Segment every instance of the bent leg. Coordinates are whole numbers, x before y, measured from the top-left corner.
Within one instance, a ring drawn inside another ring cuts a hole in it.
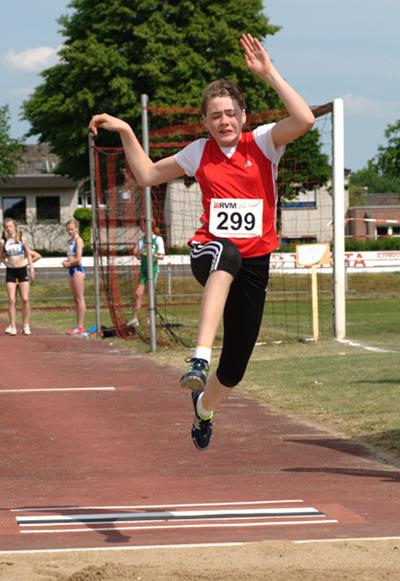
[[[224,340],[220,359],[216,374],[221,384],[231,388],[238,384],[243,377],[257,338],[262,320],[265,303],[266,289],[268,281],[269,265],[269,255],[252,259],[248,259],[244,261],[239,275],[232,285],[224,312]]]
[[[230,273],[218,270],[211,273],[208,278],[203,292],[199,320],[199,326],[197,340],[197,345],[205,346],[211,348],[214,342],[217,329],[222,317],[226,301],[230,287],[234,279]]]

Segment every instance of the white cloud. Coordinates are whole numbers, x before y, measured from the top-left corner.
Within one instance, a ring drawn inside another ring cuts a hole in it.
[[[400,101],[380,101],[361,96],[347,94],[343,96],[345,111],[351,115],[366,116],[378,119],[394,116],[399,116],[400,110]]]
[[[55,64],[59,59],[58,52],[62,46],[55,48],[43,46],[41,47],[27,49],[20,52],[16,52],[13,50],[8,51],[5,55],[4,60],[9,66],[23,71],[34,72],[38,72]]]

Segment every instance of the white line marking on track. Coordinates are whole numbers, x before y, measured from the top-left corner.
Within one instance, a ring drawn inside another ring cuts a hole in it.
[[[173,508],[194,507],[223,506],[253,505],[270,504],[293,503],[303,503],[305,500],[295,499],[283,499],[280,500],[241,501],[230,502],[198,503],[171,504],[153,505],[135,505],[97,506],[53,507],[27,507],[11,509],[11,512],[38,512],[55,511],[90,510],[94,509],[98,510],[135,509]]]
[[[109,531],[118,531],[135,530],[139,531],[148,530],[159,530],[201,528],[223,528],[262,527],[295,525],[328,524],[338,523],[337,519],[330,519],[328,520],[313,520],[274,522],[266,522],[246,523],[242,522],[238,523],[213,523],[201,524],[165,525],[148,526],[116,527],[92,527],[89,529],[67,529],[29,530],[20,530],[21,534],[41,534],[68,533],[75,532],[85,533]]]
[[[141,545],[118,547],[107,547],[101,546],[97,547],[77,548],[47,549],[7,550],[0,551],[0,555],[39,554],[67,553],[86,552],[90,553],[100,551],[100,552],[113,551],[133,551],[156,550],[187,549],[220,548],[240,546],[244,546],[250,544],[250,542],[224,542],[220,543],[203,543],[181,544],[151,545]],[[393,537],[358,537],[353,538],[301,540],[289,541],[294,544],[311,543],[334,542],[371,541],[400,540],[398,535]],[[269,541],[275,543],[277,541]]]
[[[223,542],[221,543],[204,543],[182,544],[160,545],[154,545],[115,547],[103,547],[76,548],[54,549],[34,549],[10,551],[0,551],[0,555],[36,554],[61,553],[87,552],[102,551],[134,551],[149,550],[172,549],[189,549],[210,547],[221,548],[237,546],[242,546],[249,543],[241,542]]]
[[[338,538],[318,539],[300,540],[292,541],[293,543],[298,544],[316,543],[337,542],[353,542],[376,541],[381,541],[392,540],[396,541],[400,540],[400,536],[383,536],[381,537],[370,537]]]
[[[67,515],[31,516],[16,517],[16,521],[19,526],[67,526],[72,523],[85,524],[94,524],[122,522],[146,522],[182,520],[206,520],[218,518],[223,519],[237,519],[244,518],[248,519],[265,517],[274,518],[325,516],[325,515],[313,507],[287,508],[261,508],[226,510],[184,511],[162,511],[142,512],[74,514]]]
[[[114,387],[76,387],[66,388],[60,387],[62,388],[38,388],[6,389],[0,389],[0,394],[5,393],[31,393],[56,392],[91,391],[114,391],[117,389]]]

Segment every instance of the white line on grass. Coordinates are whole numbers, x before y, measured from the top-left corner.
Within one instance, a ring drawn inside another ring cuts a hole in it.
[[[352,341],[345,339],[338,339],[337,341],[342,344],[344,344],[348,345],[352,347],[356,347],[369,351],[379,353],[396,353],[400,352],[398,350],[388,349],[366,345],[361,343]]]

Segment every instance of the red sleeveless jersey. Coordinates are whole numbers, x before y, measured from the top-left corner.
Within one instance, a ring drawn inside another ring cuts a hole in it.
[[[228,158],[222,151],[214,139],[209,139],[205,146],[199,167],[195,175],[202,192],[203,213],[200,219],[202,225],[195,233],[189,242],[197,242],[204,243],[215,239],[214,235],[209,232],[210,206],[212,198],[263,199],[262,233],[261,237],[247,238],[229,238],[238,248],[243,258],[255,257],[270,253],[278,247],[278,242],[275,225],[276,219],[276,195],[275,172],[276,165],[265,156],[254,140],[253,134],[249,132],[243,134],[232,157]]]

